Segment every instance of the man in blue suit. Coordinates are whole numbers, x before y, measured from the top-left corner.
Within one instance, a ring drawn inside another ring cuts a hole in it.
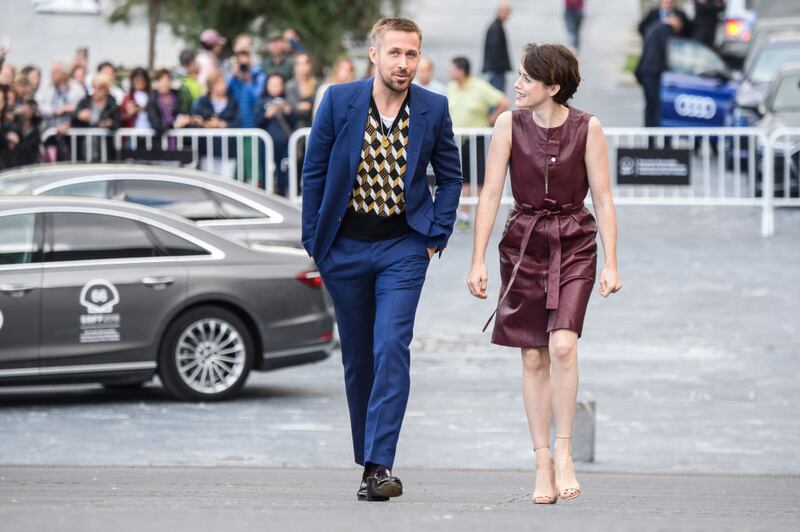
[[[400,17],[379,20],[372,29],[370,59],[376,68],[376,78],[329,87],[317,112],[308,143],[302,174],[303,184],[302,238],[304,247],[315,260],[334,304],[340,336],[355,459],[364,469],[358,499],[385,500],[402,494],[402,483],[391,472],[410,387],[410,345],[417,306],[430,258],[443,250],[453,229],[462,183],[459,154],[454,139],[446,98],[411,84],[420,58],[421,31],[413,21]],[[435,201],[431,196],[426,173],[429,162],[436,176]]]

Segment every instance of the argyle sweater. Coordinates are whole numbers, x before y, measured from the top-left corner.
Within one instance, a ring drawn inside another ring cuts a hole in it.
[[[406,155],[410,117],[408,96],[392,125],[388,128],[383,124],[375,102],[371,99],[370,108],[365,126],[360,162],[358,166],[356,180],[348,207],[340,230],[343,235],[362,240],[375,241],[398,237],[410,231],[405,214],[404,184],[407,170]]]

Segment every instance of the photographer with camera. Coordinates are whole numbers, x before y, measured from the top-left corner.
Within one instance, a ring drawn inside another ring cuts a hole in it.
[[[241,127],[247,128],[254,127],[254,112],[259,98],[264,90],[265,76],[257,66],[253,65],[251,51],[247,48],[236,51],[231,63],[231,75],[228,81],[228,90],[230,97],[237,102],[240,114]]]

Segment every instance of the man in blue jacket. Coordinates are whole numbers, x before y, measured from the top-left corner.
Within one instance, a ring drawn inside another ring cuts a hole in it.
[[[430,258],[444,249],[453,227],[463,181],[446,98],[411,84],[420,58],[421,31],[413,21],[400,17],[379,20],[372,29],[370,59],[376,67],[376,78],[329,87],[316,114],[308,144],[302,173],[303,189],[302,240],[307,252],[314,258],[335,306],[340,337],[355,459],[364,469],[358,499],[385,500],[402,494],[402,483],[391,472],[410,387],[410,345],[417,306]],[[436,178],[435,201],[431,196],[425,171],[431,162]]]

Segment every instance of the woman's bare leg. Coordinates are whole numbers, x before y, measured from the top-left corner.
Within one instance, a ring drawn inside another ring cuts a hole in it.
[[[576,478],[572,456],[571,438],[559,438],[558,436],[571,436],[574,423],[578,387],[579,381],[577,359],[577,333],[571,330],[559,329],[550,334],[549,351],[552,362],[552,368],[550,376],[550,392],[556,420],[556,438],[554,456],[557,471],[558,487],[561,496],[569,498],[576,495],[580,488]]]
[[[523,400],[533,446],[536,450],[536,484],[533,497],[534,501],[546,502],[554,497],[557,492],[552,454],[549,448],[550,436],[549,438],[552,410],[552,403],[550,397],[550,358],[547,347],[522,349],[523,369],[522,376]]]

